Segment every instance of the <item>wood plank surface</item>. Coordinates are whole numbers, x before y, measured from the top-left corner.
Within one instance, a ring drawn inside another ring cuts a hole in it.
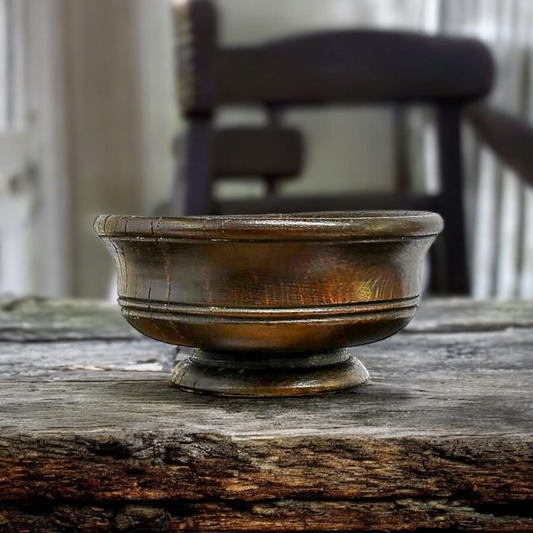
[[[20,298],[0,297],[0,341],[35,342],[48,342],[60,340],[95,340],[99,339],[112,340],[127,340],[144,338],[141,334],[129,326],[121,316],[117,306],[106,302],[85,300],[57,300],[34,297]]]
[[[260,399],[220,399],[184,393],[168,385],[170,369],[187,351],[142,338],[124,322],[115,306],[96,302],[3,299],[0,303],[0,531],[204,531],[208,532],[267,531],[533,531],[533,306],[529,303],[479,303],[461,300],[426,302],[409,329],[383,342],[353,349],[372,375],[368,385],[339,394],[310,398]]]

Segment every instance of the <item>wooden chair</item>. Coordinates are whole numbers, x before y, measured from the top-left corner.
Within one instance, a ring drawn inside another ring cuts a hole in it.
[[[185,177],[187,183],[186,214],[224,214],[369,209],[425,209],[439,212],[445,220],[446,228],[435,248],[432,264],[432,290],[436,293],[465,294],[469,292],[463,204],[460,117],[463,106],[486,95],[492,86],[494,71],[491,55],[483,44],[473,39],[426,36],[422,34],[391,31],[354,30],[308,34],[245,47],[222,47],[218,45],[216,12],[210,0],[191,0],[181,4],[177,13],[179,87],[181,107],[188,123]],[[435,196],[405,193],[368,194],[310,197],[281,197],[271,193],[259,200],[216,201],[211,193],[214,180],[228,175],[224,162],[232,159],[231,170],[236,175],[246,176],[252,169],[250,161],[255,161],[254,174],[270,177],[271,181],[296,175],[302,166],[303,144],[298,132],[281,127],[283,111],[289,107],[333,105],[430,104],[436,107],[441,191]],[[264,108],[268,119],[267,127],[251,130],[237,128],[232,131],[217,131],[214,127],[215,114],[220,107],[254,105]]]

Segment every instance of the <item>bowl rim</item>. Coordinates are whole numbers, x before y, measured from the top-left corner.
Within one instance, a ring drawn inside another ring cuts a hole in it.
[[[183,239],[253,241],[260,240],[275,241],[312,240],[376,240],[380,239],[399,240],[410,238],[435,236],[442,231],[444,224],[441,216],[435,213],[426,211],[326,211],[328,212],[282,214],[186,216],[178,217],[150,217],[127,215],[100,215],[95,219],[94,228],[98,235],[104,238],[155,240]]]

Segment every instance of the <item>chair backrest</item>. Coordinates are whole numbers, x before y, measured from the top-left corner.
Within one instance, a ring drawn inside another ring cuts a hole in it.
[[[209,113],[219,105],[245,105],[249,104],[284,105],[349,104],[398,101],[431,102],[438,100],[471,100],[480,98],[490,91],[494,76],[493,58],[485,45],[475,39],[432,36],[416,33],[370,30],[352,30],[317,33],[286,38],[258,45],[241,47],[218,47],[216,10],[210,0],[189,0],[178,10],[178,19],[180,95],[183,110],[187,115]]]
[[[186,0],[177,11],[178,44],[178,67],[180,99],[183,112],[200,138],[208,139],[214,113],[219,106],[258,105],[266,108],[272,125],[280,126],[277,118],[285,107],[342,104],[365,104],[428,103],[436,106],[441,192],[431,199],[431,206],[445,218],[446,228],[437,242],[432,280],[433,289],[437,292],[452,294],[468,294],[468,278],[463,197],[460,114],[464,103],[482,98],[491,90],[495,73],[491,54],[485,45],[474,39],[426,35],[421,33],[371,30],[366,29],[324,32],[295,36],[252,46],[224,47],[219,45],[217,31],[217,14],[211,0]],[[189,159],[198,164],[207,159],[209,142]],[[196,190],[205,190],[209,181],[195,181]],[[194,205],[190,212],[198,213],[209,204],[206,200],[201,206]],[[195,192],[192,188],[190,206]]]

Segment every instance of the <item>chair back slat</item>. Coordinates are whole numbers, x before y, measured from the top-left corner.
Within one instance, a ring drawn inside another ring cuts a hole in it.
[[[355,104],[359,102],[376,102],[406,100],[421,102],[439,99],[474,99],[484,96],[491,88],[494,74],[491,56],[483,44],[475,39],[439,37],[413,33],[367,30],[349,30],[295,37],[253,47],[221,48],[216,57],[216,96],[218,104],[280,103],[294,105],[325,104]]]

